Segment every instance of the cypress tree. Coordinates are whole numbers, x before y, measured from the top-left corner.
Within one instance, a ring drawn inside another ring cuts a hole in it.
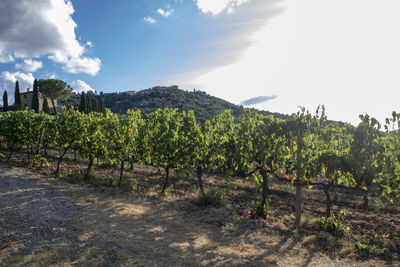
[[[92,96],[92,104],[93,108],[92,110],[93,112],[97,112],[99,111],[98,106],[98,102],[96,98]]]
[[[89,113],[90,107],[90,103],[88,94],[85,94],[84,97],[85,106],[84,111],[86,114]]]
[[[90,95],[88,99],[90,104],[89,105],[90,109],[89,107],[89,113],[94,111],[94,106],[93,97],[91,96]]]
[[[104,97],[103,92],[101,92],[100,95],[100,105],[99,103],[100,108],[100,112],[103,113],[104,116],[106,114],[105,110]]]
[[[17,80],[15,85],[14,100],[14,106],[16,110],[20,110],[21,108],[21,102],[19,86],[19,81]]]
[[[6,111],[8,110],[8,94],[6,90],[5,91],[3,95],[3,110]]]
[[[33,95],[32,99],[31,108],[35,110],[36,113],[39,113],[39,85],[37,80],[35,78],[33,86]]]
[[[80,103],[78,109],[81,113],[85,112],[85,94],[83,91],[80,97]]]
[[[91,100],[89,95],[87,93],[85,96],[85,100],[86,106],[85,113],[88,113],[86,114],[90,113],[91,109]]]
[[[50,109],[48,103],[47,97],[44,97],[44,99],[42,107],[42,111],[48,114],[50,114]]]

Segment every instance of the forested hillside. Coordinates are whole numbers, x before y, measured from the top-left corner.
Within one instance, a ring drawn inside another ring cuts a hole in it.
[[[140,109],[144,115],[155,111],[159,108],[176,108],[180,111],[186,111],[193,110],[198,121],[203,122],[207,120],[211,120],[214,116],[221,113],[225,110],[230,109],[233,116],[237,117],[243,113],[243,107],[231,103],[222,99],[210,95],[205,92],[196,90],[192,91],[187,91],[179,89],[175,86],[169,87],[156,87],[149,89],[136,92],[132,91],[119,93],[108,93],[104,94],[105,107],[109,109],[114,113],[125,114],[128,109]],[[77,107],[79,104],[79,95],[73,93],[68,100],[60,101],[60,105],[65,105],[68,107],[73,105]],[[265,111],[260,111],[258,112],[264,115],[268,115],[272,114],[278,118],[286,118],[290,117],[287,115]]]

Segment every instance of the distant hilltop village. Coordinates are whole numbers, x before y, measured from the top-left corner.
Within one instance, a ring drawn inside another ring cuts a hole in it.
[[[186,90],[180,89],[178,85],[173,85],[171,86],[157,86],[146,89],[140,90],[131,90],[118,92],[108,93],[104,93],[104,95],[110,95],[112,94],[117,95],[121,95],[125,94],[131,96],[141,95],[145,95],[158,92],[161,93],[173,93],[178,91],[195,93],[198,94],[202,94],[206,95],[207,93],[204,91],[194,89],[189,91],[190,90]],[[88,91],[87,94],[92,95],[98,95],[97,91]],[[80,95],[80,93],[74,92],[73,91],[72,95]]]
[[[175,92],[183,89],[179,89],[179,86],[177,85],[173,85],[171,86],[157,86],[150,88],[138,91],[134,90],[132,90],[116,93],[117,94],[126,94],[132,96],[137,95],[141,95],[148,94],[156,92]],[[193,92],[199,94],[206,94],[206,92],[199,90],[193,89]],[[184,91],[188,92],[187,90]]]
[[[177,85],[173,85],[171,86],[158,86],[154,87],[141,91],[137,91],[133,90],[122,92],[120,93],[123,94],[134,95],[139,94],[144,91],[151,92],[163,90],[164,91],[174,91],[179,89],[179,86]]]

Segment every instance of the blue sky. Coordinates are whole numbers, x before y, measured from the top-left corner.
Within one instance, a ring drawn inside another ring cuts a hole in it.
[[[70,6],[73,10],[66,13],[61,10],[58,16],[70,20],[69,26],[46,20],[43,24],[55,24],[59,31],[67,33],[72,24],[75,36],[55,36],[49,31],[44,39],[69,38],[59,47],[52,47],[38,54],[32,51],[20,57],[13,55],[14,60],[0,64],[0,71],[16,72],[24,69],[14,67],[27,59],[42,63],[42,68],[29,72],[38,79],[52,77],[65,80],[70,84],[77,80],[83,81],[98,91],[108,92],[143,89],[168,82],[173,77],[195,72],[203,72],[210,68],[233,62],[243,48],[248,46],[245,32],[255,31],[261,27],[264,21],[273,15],[272,1],[254,0],[239,10],[229,11],[227,9],[246,1],[240,0],[226,1],[225,11],[201,10],[202,0],[198,2],[191,0],[121,0],[117,2],[104,0],[67,1],[61,0],[40,0],[47,9],[56,2],[61,6]],[[67,69],[63,59],[53,59],[56,50],[71,46],[74,41],[85,51],[78,58],[98,59],[101,63],[90,61],[84,66]],[[13,0],[6,0],[9,13],[13,11],[12,17],[22,13],[12,4]],[[38,25],[33,28],[37,31],[45,31],[44,26]],[[33,19],[33,14],[26,14],[26,23]],[[11,54],[15,53],[11,44],[10,49],[2,54]],[[28,35],[23,43],[27,46],[32,37]],[[11,28],[16,25],[4,25]],[[45,17],[42,11],[39,16]]]
[[[254,107],[275,112],[289,113],[296,112],[301,105],[313,111],[320,104],[326,104],[329,118],[356,123],[358,115],[367,112],[381,120],[393,110],[400,110],[397,100],[400,96],[400,35],[400,4],[398,0],[167,0],[121,0],[117,1],[99,0],[35,0],[2,0],[0,10],[0,99],[6,88],[12,101],[13,85],[18,78],[23,92],[35,79],[55,78],[65,80],[77,91],[94,89],[98,91],[109,92],[144,89],[158,85],[178,84],[183,89],[199,89],[237,104],[251,99]]]

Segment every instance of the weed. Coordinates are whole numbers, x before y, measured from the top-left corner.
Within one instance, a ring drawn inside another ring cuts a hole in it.
[[[315,221],[321,229],[324,229],[331,232],[350,231],[350,227],[346,227],[342,224],[344,220],[347,215],[347,211],[345,209],[340,211],[338,215],[335,215],[333,212],[330,217],[319,217],[314,219]]]
[[[119,185],[122,187],[130,191],[136,191],[137,189],[137,185],[135,184],[130,183],[126,181],[124,181]]]
[[[222,203],[223,196],[222,192],[219,191],[215,189],[210,189],[212,190],[207,190],[204,192],[204,196],[199,190],[198,192],[197,201],[199,205],[207,205],[220,206]]]
[[[64,177],[59,175],[60,178],[64,178],[70,180],[79,180],[83,178],[83,172],[79,170],[77,170],[73,171],[74,172],[68,174]]]
[[[100,182],[101,179],[95,175],[94,175],[93,171],[86,173],[86,170],[76,170],[71,173],[67,174],[65,177],[65,179],[74,180],[83,180],[95,182]],[[61,179],[62,178],[64,177],[59,175]]]
[[[383,238],[392,239],[393,237],[394,236],[390,233],[386,234],[379,234],[375,233],[374,236],[376,238]]]
[[[86,171],[85,171],[83,175],[83,179],[87,181],[91,181],[95,182],[97,181],[98,183],[99,179],[96,175],[95,176],[92,169],[88,174]]]
[[[40,162],[40,167],[46,166],[44,167],[50,167],[51,165],[47,160],[46,158],[39,154],[35,155],[33,157],[32,163],[31,161],[27,167],[28,168],[33,168],[37,162]]]
[[[168,186],[164,191],[164,196],[166,196],[172,192],[174,188],[173,189],[173,185],[172,184]]]
[[[369,255],[369,249],[368,245],[362,243],[358,241],[355,243],[355,247],[360,254],[360,255],[364,257]]]

